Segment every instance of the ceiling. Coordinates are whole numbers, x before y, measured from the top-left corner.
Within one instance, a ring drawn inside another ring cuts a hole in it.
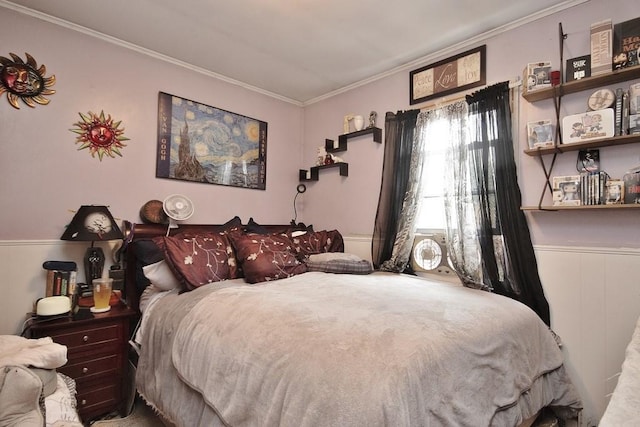
[[[100,37],[282,99],[304,105],[404,68],[416,68],[447,56],[479,45],[486,36],[571,6],[587,0],[447,0],[222,0],[11,0],[0,0],[0,6],[17,10]]]

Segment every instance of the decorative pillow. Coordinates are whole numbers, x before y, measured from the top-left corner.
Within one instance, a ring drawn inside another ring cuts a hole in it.
[[[334,252],[332,253],[314,254],[310,255],[306,263],[309,271],[317,271],[331,273],[356,274],[370,274],[373,270],[371,263],[367,260],[365,260],[356,255],[352,254],[338,253]]]
[[[200,286],[213,282],[225,280],[235,276],[237,268],[236,259],[231,245],[225,232],[220,233],[208,233],[190,237],[163,237],[165,248],[165,257],[176,276],[187,290],[192,290]]]
[[[176,277],[171,269],[164,260],[161,260],[156,263],[144,266],[143,271],[146,278],[156,287],[161,290],[171,290],[180,287],[180,282]]]
[[[231,233],[230,237],[243,271],[245,279],[248,283],[255,283],[286,278],[308,271],[306,265],[297,259],[295,251],[292,247],[290,238],[284,235],[271,234],[270,235]]]
[[[297,236],[291,238],[294,248],[300,259],[304,259],[313,254],[316,254],[330,252],[344,252],[344,243],[342,235],[336,230],[324,231],[310,232]]]

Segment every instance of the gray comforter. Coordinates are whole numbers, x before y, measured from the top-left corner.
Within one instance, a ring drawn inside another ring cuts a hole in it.
[[[151,312],[136,379],[142,395],[176,423],[187,426],[214,425],[213,421],[235,426],[515,426],[545,406],[580,409],[579,399],[562,365],[562,354],[545,324],[526,306],[499,295],[403,275],[379,273],[366,276],[307,273],[287,279],[252,286],[223,283],[159,301]]]

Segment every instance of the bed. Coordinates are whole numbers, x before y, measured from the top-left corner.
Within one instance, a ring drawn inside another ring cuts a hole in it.
[[[237,217],[225,224],[214,226],[183,225],[167,234],[166,225],[125,223],[126,245],[126,293],[128,303],[141,310],[142,316],[132,343],[137,352],[136,389],[149,405],[172,424],[183,426],[514,426],[529,424],[543,408],[552,408],[561,419],[576,418],[581,408],[580,400],[564,368],[562,354],[552,333],[528,307],[506,297],[415,276],[371,271],[369,262],[344,253],[344,244],[338,230],[316,231],[303,225],[260,226],[252,220],[245,226]],[[208,277],[189,276],[204,265]]]

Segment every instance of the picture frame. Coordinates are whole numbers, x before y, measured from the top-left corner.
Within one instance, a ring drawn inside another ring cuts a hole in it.
[[[257,119],[238,114],[163,92],[159,92],[158,105],[158,133],[156,163],[156,177],[203,183],[266,190],[267,134],[267,123]]]
[[[485,85],[486,81],[486,44],[443,60],[417,69],[410,72],[409,80],[410,86],[410,104],[412,105],[424,102],[431,99],[445,96],[454,93]]]
[[[555,127],[551,120],[540,120],[542,121],[528,122],[527,125],[527,137],[529,148],[533,149],[541,147],[551,147],[554,145],[555,135]]]
[[[569,176],[554,176],[552,180],[552,184],[553,206],[581,206],[581,179],[580,175],[571,175]]]

